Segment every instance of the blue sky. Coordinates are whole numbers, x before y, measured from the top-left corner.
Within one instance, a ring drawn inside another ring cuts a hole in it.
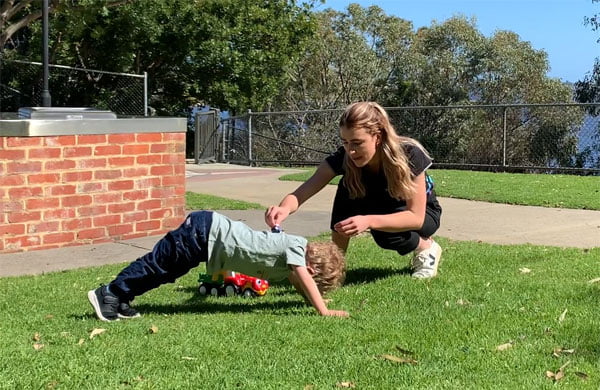
[[[592,70],[595,58],[600,56],[600,43],[595,42],[600,36],[600,32],[593,32],[590,26],[583,25],[584,17],[600,13],[600,3],[592,3],[592,0],[353,0],[326,0],[325,4],[317,6],[318,10],[329,8],[342,11],[351,3],[358,3],[364,7],[376,5],[383,9],[386,14],[397,16],[412,22],[415,29],[431,25],[432,19],[441,22],[457,14],[476,18],[477,28],[486,36],[490,36],[497,30],[509,30],[518,34],[523,41],[529,41],[534,49],[545,51],[548,55],[550,70],[547,76],[573,82],[583,79]]]

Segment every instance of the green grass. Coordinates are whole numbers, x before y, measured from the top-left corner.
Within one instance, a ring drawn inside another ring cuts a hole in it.
[[[589,250],[528,246],[504,246],[439,239],[445,250],[439,277],[430,281],[411,280],[406,266],[408,259],[378,248],[369,236],[353,239],[348,254],[349,272],[345,286],[330,295],[332,308],[349,310],[351,319],[319,318],[286,283],[274,284],[264,298],[200,298],[196,293],[198,270],[137,298],[134,304],[143,314],[142,318],[109,323],[97,321],[87,300],[86,291],[112,279],[123,265],[114,265],[35,276],[0,278],[0,344],[2,348],[0,388],[129,389],[197,388],[212,389],[331,389],[350,384],[359,389],[395,389],[399,388],[438,389],[555,389],[557,384],[545,375],[568,363],[559,388],[596,389],[600,386],[600,283],[588,283],[599,275],[600,248]],[[402,364],[381,357],[385,354],[414,359],[417,364]],[[91,331],[100,328],[107,331],[90,339]],[[554,357],[554,349],[575,351]],[[497,351],[498,345],[512,343],[507,350]],[[44,345],[36,351],[36,343]]]
[[[433,169],[429,171],[436,184],[436,192],[439,196],[446,197],[521,205],[596,210],[600,210],[600,176],[590,176],[498,173]],[[280,180],[306,181],[314,171],[313,168],[301,173],[286,175]],[[330,184],[337,184],[340,177],[336,177]]]
[[[201,194],[190,192],[186,192],[185,196],[186,200],[186,208],[192,210],[240,210],[259,209],[263,209],[263,206],[257,203],[247,202],[214,196],[213,195]]]

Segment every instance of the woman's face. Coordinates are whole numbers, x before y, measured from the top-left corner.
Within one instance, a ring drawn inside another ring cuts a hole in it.
[[[374,166],[376,162],[377,147],[379,139],[379,134],[371,135],[364,128],[353,129],[349,129],[342,127],[340,130],[340,135],[343,142],[343,145],[348,156],[355,165],[360,168],[370,165]]]

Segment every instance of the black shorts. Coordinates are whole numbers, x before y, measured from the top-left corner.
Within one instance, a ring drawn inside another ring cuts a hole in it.
[[[370,191],[366,197],[358,199],[350,199],[349,192],[343,184],[343,180],[340,180],[334,200],[331,219],[330,228],[334,230],[333,226],[337,223],[350,217],[358,215],[381,215],[395,213],[406,209],[406,201],[391,198],[386,190]],[[442,210],[433,190],[428,194],[424,222],[420,229],[415,231],[407,231],[390,233],[371,229],[371,234],[376,242],[381,248],[394,250],[403,255],[414,251],[418,245],[420,237],[430,237],[437,231],[440,225]]]

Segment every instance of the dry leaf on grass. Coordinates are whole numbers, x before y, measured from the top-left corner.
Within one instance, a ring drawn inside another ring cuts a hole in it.
[[[82,338],[80,338],[78,342],[79,347],[80,346],[84,344],[85,340]]]
[[[336,384],[336,387],[343,388],[355,388],[355,384],[352,382],[340,382]]]
[[[102,333],[106,332],[106,329],[100,328],[94,328],[91,332],[89,336],[89,339],[91,339],[98,335],[102,334]]]
[[[182,359],[185,360],[196,360],[197,358],[187,356],[183,356]]]
[[[557,372],[547,371],[546,372],[546,377],[550,379],[552,379],[556,382],[561,380],[565,375],[564,368],[570,364],[570,361],[568,361],[560,367]]]
[[[394,356],[395,355],[384,354],[380,356],[380,358],[397,363],[415,365],[419,363],[415,360],[411,358]]]
[[[531,273],[532,271],[531,269],[524,267],[523,268],[519,268],[520,273],[525,274]]]
[[[154,334],[158,333],[158,327],[154,325],[152,325],[149,330],[149,333]]]
[[[595,278],[593,279],[588,281],[588,283],[592,284],[595,283],[600,282],[600,278]]]
[[[586,373],[577,371],[577,372],[573,373],[577,376],[583,380],[587,380],[588,379],[588,375]]]
[[[573,354],[575,351],[575,349],[565,349],[558,347],[556,348],[554,348],[552,355],[552,356],[557,357],[559,357],[564,354]]]
[[[42,343],[39,343],[37,342],[33,344],[33,348],[36,350],[40,350],[46,346]]]
[[[514,344],[512,341],[511,342],[505,343],[497,346],[496,349],[498,351],[505,351],[511,348]]]
[[[561,314],[559,317],[558,322],[560,323],[564,321],[568,310],[569,309],[565,309]]]
[[[37,341],[36,342],[41,340],[41,337],[39,333],[37,332],[33,335],[32,339],[33,341]]]

